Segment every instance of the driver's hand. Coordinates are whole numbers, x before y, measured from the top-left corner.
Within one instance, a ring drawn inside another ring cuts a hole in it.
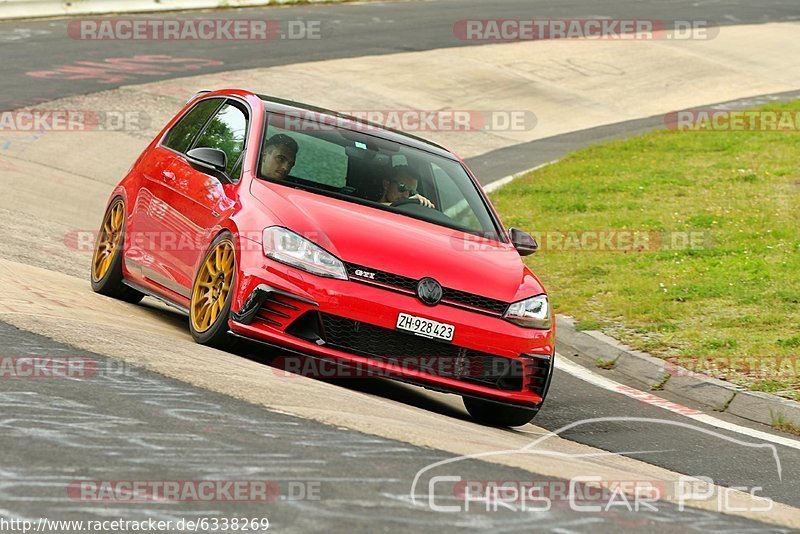
[[[430,200],[425,197],[418,194],[411,197],[408,197],[412,200],[416,200],[417,201],[422,205],[429,208],[435,208],[435,206]]]

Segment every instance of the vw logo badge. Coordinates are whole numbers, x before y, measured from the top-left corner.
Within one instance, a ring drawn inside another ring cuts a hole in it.
[[[422,278],[417,285],[417,294],[420,300],[425,304],[431,306],[436,305],[441,299],[443,295],[443,291],[441,286],[437,281],[432,278]]]

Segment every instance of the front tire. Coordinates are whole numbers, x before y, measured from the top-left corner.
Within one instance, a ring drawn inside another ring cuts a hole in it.
[[[116,197],[109,206],[104,216],[102,225],[97,235],[91,268],[91,284],[94,292],[135,304],[143,299],[144,294],[124,284],[122,269],[126,215],[125,205],[121,197]]]
[[[197,273],[193,286],[190,303],[190,331],[193,338],[199,344],[222,348],[230,347],[231,341],[228,332],[228,323],[233,294],[236,268],[235,249],[233,238],[230,233],[226,232],[219,235],[212,243]]]
[[[463,399],[464,406],[472,417],[477,421],[485,425],[501,427],[515,427],[524,425],[530,422],[538,412],[538,408],[530,409],[511,406],[476,398],[464,396]]]

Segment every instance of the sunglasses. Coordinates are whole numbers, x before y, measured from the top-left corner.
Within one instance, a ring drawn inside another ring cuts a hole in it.
[[[397,185],[398,191],[402,193],[407,192],[409,193],[409,196],[415,196],[417,193],[415,189],[409,187],[409,186],[402,182],[400,182],[396,180],[392,180],[392,183],[395,183]]]

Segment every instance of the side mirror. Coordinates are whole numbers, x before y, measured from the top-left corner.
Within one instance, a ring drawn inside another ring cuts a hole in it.
[[[231,178],[225,173],[227,162],[227,154],[220,149],[207,147],[193,148],[186,154],[189,164],[198,171],[208,174],[217,178],[224,183],[232,183]]]
[[[536,252],[539,246],[534,237],[524,231],[512,227],[509,232],[513,245],[521,256],[527,256]]]

